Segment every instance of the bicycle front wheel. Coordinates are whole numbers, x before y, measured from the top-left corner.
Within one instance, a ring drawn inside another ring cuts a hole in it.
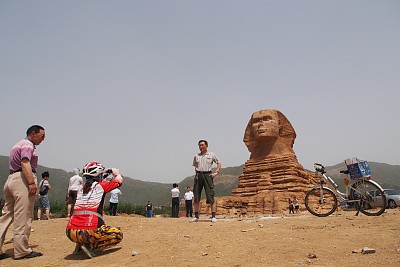
[[[351,188],[350,193],[350,197],[354,200],[356,200],[355,203],[357,210],[359,210],[364,214],[368,216],[378,216],[382,214],[385,210],[386,206],[386,197],[384,193],[375,183],[368,180],[363,179],[354,183]]]
[[[308,211],[312,214],[319,217],[325,217],[331,215],[336,209],[338,204],[337,202],[337,198],[333,191],[327,188],[324,187],[320,188],[314,188],[307,193],[305,197],[305,205]]]

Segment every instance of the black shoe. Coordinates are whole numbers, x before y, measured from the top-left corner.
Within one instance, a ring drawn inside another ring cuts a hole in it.
[[[0,256],[0,260],[7,259],[5,258],[10,258],[11,256],[9,254],[5,253],[1,253]]]
[[[80,246],[84,253],[90,258],[92,258],[96,256],[96,255],[93,250],[90,244],[91,243],[87,243],[85,244],[84,244]]]
[[[73,255],[78,255],[82,253],[83,251],[79,244],[76,244],[75,251],[74,249]]]
[[[15,258],[14,260],[28,259],[31,258],[42,256],[43,254],[39,252],[32,251],[32,252],[24,256],[19,258]]]

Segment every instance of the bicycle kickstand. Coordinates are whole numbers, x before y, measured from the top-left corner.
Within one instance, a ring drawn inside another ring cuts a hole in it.
[[[361,208],[362,202],[361,200],[360,203],[358,206],[357,211],[355,215],[356,216],[358,216]]]

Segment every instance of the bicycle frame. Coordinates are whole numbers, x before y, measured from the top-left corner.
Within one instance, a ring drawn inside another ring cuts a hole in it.
[[[345,200],[346,198],[346,194],[341,192],[337,189],[338,185],[329,177],[322,173],[321,178],[320,176],[320,181],[321,182],[310,185],[310,187],[320,189],[324,188],[330,191],[338,197],[339,197],[340,200]],[[323,198],[322,194],[322,190],[321,193],[321,198]],[[324,184],[327,184],[327,186],[324,186]]]

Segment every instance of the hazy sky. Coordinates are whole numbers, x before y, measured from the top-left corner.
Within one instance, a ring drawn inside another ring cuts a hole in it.
[[[215,152],[225,167],[242,165],[250,156],[242,140],[245,128],[252,113],[261,109],[278,109],[289,119],[297,133],[294,149],[301,165],[311,170],[314,161],[332,165],[354,156],[367,160],[399,165],[400,105],[400,1],[232,1],[39,1],[0,1],[0,102],[1,122],[0,155],[9,155],[10,148],[25,135],[26,129],[34,123],[46,127],[46,139],[38,148],[39,164],[69,171],[90,161],[99,161],[107,166],[120,168],[123,174],[139,180],[170,183],[177,182],[194,173],[192,165],[193,155],[198,152],[197,141],[202,138],[209,140],[209,150]]]

